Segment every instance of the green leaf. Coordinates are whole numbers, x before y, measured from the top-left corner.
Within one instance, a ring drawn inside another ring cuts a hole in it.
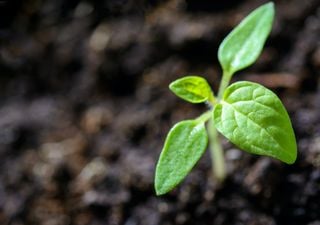
[[[173,82],[169,85],[170,90],[174,92],[176,95],[185,100],[192,103],[199,103],[204,102],[211,98],[212,94],[211,88],[205,79],[201,77],[197,76],[187,76],[182,78],[181,78]]]
[[[218,52],[218,58],[223,69],[224,73],[231,75],[236,72],[249,66],[254,63],[260,54],[263,48],[265,42],[271,30],[274,16],[274,4],[271,2],[261,6],[252,12],[236,27],[233,30],[223,41],[220,46]]]
[[[167,193],[180,183],[190,171],[194,166],[203,154],[207,146],[208,139],[204,123],[193,120],[186,120],[178,123],[171,129],[166,139],[164,147],[162,150],[159,160],[157,164],[155,176],[155,188],[157,195],[161,195]]]
[[[215,106],[213,114],[214,122],[217,129],[229,140],[240,148],[250,153],[270,156],[278,159],[286,163],[291,164],[296,160],[297,154],[297,149],[295,137],[291,122],[287,112],[280,100],[273,92],[259,84],[245,81],[237,82],[229,86],[224,93],[222,101]]]

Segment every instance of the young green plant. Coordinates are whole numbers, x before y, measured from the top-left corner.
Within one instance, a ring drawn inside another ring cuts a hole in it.
[[[236,82],[229,85],[230,80],[234,73],[247,67],[254,63],[260,54],[271,30],[274,17],[274,4],[270,2],[254,10],[223,40],[218,51],[218,58],[223,70],[222,78],[217,96],[215,96],[208,83],[204,78],[197,76],[186,76],[171,83],[169,87],[177,96],[191,103],[209,103],[210,109],[195,119],[182,121],[173,126],[169,132],[156,167],[155,178],[155,189],[157,195],[165,194],[178,185],[188,174],[204,153],[209,142],[214,174],[218,181],[222,181],[226,175],[224,157],[219,137],[218,132],[239,148],[253,154],[270,156],[289,164],[295,163],[297,155],[297,147],[294,132],[287,112],[280,100],[272,91],[261,85],[256,83],[245,81]]]

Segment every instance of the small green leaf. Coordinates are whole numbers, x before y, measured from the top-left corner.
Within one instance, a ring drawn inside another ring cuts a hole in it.
[[[274,16],[274,4],[271,2],[261,6],[252,12],[236,27],[233,30],[224,40],[220,46],[218,52],[218,58],[223,69],[224,73],[231,75],[236,72],[249,66],[254,63],[260,54],[263,48],[265,42],[271,30]]]
[[[199,122],[195,120],[186,120],[178,123],[171,129],[166,139],[164,147],[162,150],[159,160],[157,164],[155,175],[155,188],[157,195],[161,195],[167,193],[180,183],[190,171],[194,166],[203,154],[207,146],[208,139],[205,127],[203,122]]]
[[[294,133],[289,116],[279,98],[271,91],[261,85],[251,82],[244,81],[237,82],[229,86],[224,93],[222,101],[215,106],[213,114],[215,126],[225,137],[240,148],[250,153],[270,156],[278,159],[286,163],[291,164],[296,160],[297,154],[297,147]]]
[[[174,92],[176,95],[185,100],[192,103],[199,103],[204,102],[211,98],[212,94],[211,88],[205,79],[201,77],[197,76],[187,76],[182,78],[181,78],[173,82],[169,85],[170,90]]]

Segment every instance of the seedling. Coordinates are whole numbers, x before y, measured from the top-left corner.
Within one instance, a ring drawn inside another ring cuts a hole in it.
[[[229,85],[230,80],[234,73],[247,67],[254,63],[262,51],[265,42],[271,30],[274,17],[274,4],[270,2],[259,7],[249,14],[222,42],[218,51],[218,58],[223,70],[222,79],[217,96],[215,96],[208,83],[204,78],[197,76],[186,76],[171,83],[169,87],[177,96],[191,103],[205,103],[209,104],[209,110],[195,119],[181,121],[172,127],[167,136],[156,168],[155,179],[155,189],[157,195],[165,194],[178,185],[187,175],[195,165],[206,150],[208,143],[210,144],[211,157],[213,162],[213,171],[217,180],[221,182],[226,177],[224,158],[218,132],[239,148],[253,154],[270,156],[288,164],[294,163],[297,156],[297,149],[295,137],[289,116],[281,101],[272,91],[261,85],[256,83],[245,81],[236,82]]]

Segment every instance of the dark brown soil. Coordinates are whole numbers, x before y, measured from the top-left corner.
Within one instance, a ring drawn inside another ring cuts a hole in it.
[[[288,110],[296,133],[299,150],[297,162],[290,166],[266,157],[253,156],[239,150],[224,140],[229,178],[219,187],[211,175],[210,155],[206,153],[194,170],[178,188],[163,197],[156,197],[153,188],[154,167],[167,132],[173,124],[183,119],[192,118],[200,114],[205,107],[201,105],[191,105],[175,97],[167,88],[169,83],[179,77],[189,74],[204,75],[216,91],[220,78],[221,71],[216,57],[217,49],[224,36],[249,12],[266,1],[260,0],[227,0],[223,1],[201,0],[95,0],[80,1],[18,0],[1,0],[0,8],[0,224],[26,225],[164,225],[175,224],[254,225],[320,225],[320,64],[320,0],[281,0],[275,1],[277,11],[275,24],[262,55],[256,64],[235,76],[235,80],[254,80],[271,88],[280,96]]]

